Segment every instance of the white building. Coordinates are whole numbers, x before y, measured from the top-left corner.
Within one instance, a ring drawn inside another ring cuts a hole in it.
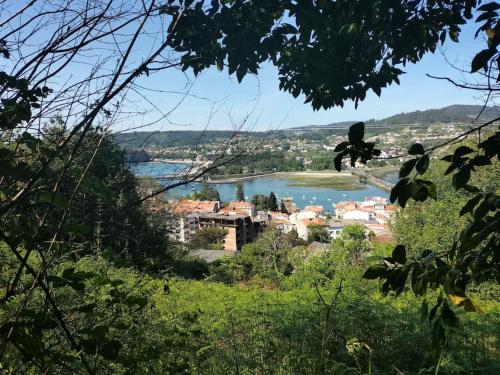
[[[344,213],[342,218],[345,220],[359,220],[369,222],[372,217],[372,216],[369,211],[356,210],[358,209],[354,210],[351,210]]]

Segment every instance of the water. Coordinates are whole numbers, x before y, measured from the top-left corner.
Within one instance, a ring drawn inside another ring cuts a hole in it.
[[[399,171],[392,171],[390,172],[389,172],[380,177],[381,179],[382,180],[390,183],[395,184],[399,181]]]
[[[300,185],[295,181],[280,178],[266,177],[259,177],[242,181],[245,195],[249,201],[256,194],[260,194],[269,195],[272,190],[275,193],[278,199],[285,197],[292,197],[299,208],[302,208],[307,205],[321,205],[330,213],[333,209],[332,204],[339,201],[346,200],[356,200],[361,201],[367,196],[375,196],[388,197],[388,193],[372,185],[365,185],[361,188],[356,190],[339,190],[331,188],[323,188]],[[155,177],[175,173],[179,173],[187,167],[182,164],[152,163],[138,163],[132,168],[137,175]],[[235,199],[236,183],[225,183],[221,184],[209,184],[218,190],[222,201],[229,201]],[[192,189],[199,190],[202,188],[202,183],[195,182],[191,184],[177,187],[167,192],[167,196],[171,198],[184,196],[192,193]],[[161,180],[160,182],[165,185],[173,183],[173,180]]]

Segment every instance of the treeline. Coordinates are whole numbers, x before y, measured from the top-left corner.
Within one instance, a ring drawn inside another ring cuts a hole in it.
[[[263,152],[259,152],[249,155],[244,155],[236,159],[229,164],[214,169],[210,171],[209,175],[223,175],[240,174],[266,172],[285,171],[300,171],[304,170],[304,165],[303,158],[296,155],[278,151],[273,152],[269,151],[265,151]]]

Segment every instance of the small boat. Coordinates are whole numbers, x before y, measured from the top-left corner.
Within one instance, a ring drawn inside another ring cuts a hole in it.
[[[347,194],[343,194],[343,197],[347,197]]]
[[[329,198],[326,200],[330,201],[333,199]]]
[[[196,190],[194,186],[193,188],[192,186],[191,191],[195,191]]]
[[[315,200],[318,198],[314,197],[311,199]]]

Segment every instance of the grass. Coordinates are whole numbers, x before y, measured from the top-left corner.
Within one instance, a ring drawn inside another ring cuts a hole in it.
[[[322,188],[330,188],[340,190],[356,190],[364,186],[364,185],[360,183],[357,177],[353,176],[338,176],[326,177],[314,176],[292,175],[293,174],[286,176],[277,176],[273,178],[275,178],[288,180],[292,182],[289,186],[297,186],[302,187],[302,186]]]

